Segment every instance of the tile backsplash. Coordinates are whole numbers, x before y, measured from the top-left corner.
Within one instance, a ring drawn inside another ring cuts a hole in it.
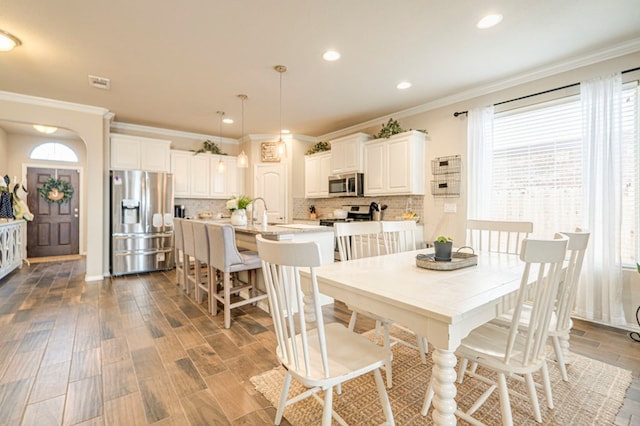
[[[360,205],[367,206],[372,202],[376,202],[380,206],[386,204],[388,207],[384,210],[382,219],[389,220],[398,219],[404,213],[410,211],[416,212],[420,216],[423,211],[423,204],[424,196],[411,196],[354,197],[344,197],[320,199],[315,199],[295,198],[293,201],[293,219],[309,219],[309,207],[314,204],[319,219],[328,218],[333,217],[333,211],[345,205]],[[185,205],[186,217],[196,217],[199,213],[210,212],[215,215],[219,213],[226,217],[230,216],[230,212],[226,208],[226,200],[214,199],[196,199],[176,198],[174,204],[177,205]]]
[[[328,218],[333,217],[333,211],[345,205],[364,205],[368,206],[372,202],[376,202],[380,206],[385,204],[389,207],[383,212],[382,220],[393,220],[399,218],[403,213],[411,211],[415,212],[420,216],[423,211],[423,206],[424,196],[412,195],[414,196],[392,196],[370,197],[346,197],[315,199],[294,198],[293,219],[309,219],[309,206],[314,205],[319,219]]]

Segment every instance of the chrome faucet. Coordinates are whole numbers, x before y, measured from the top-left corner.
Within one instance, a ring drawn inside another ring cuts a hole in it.
[[[253,217],[256,211],[255,207],[256,207],[255,201],[261,200],[262,201],[264,206],[263,217],[263,222],[265,222],[266,221],[268,208],[267,207],[266,202],[263,197],[258,197],[253,200],[253,207],[251,215],[254,220],[256,219]],[[266,223],[262,223],[262,225],[266,225]]]

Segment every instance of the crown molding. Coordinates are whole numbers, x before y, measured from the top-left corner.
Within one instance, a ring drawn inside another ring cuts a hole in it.
[[[552,65],[520,74],[518,76],[491,83],[483,86],[451,95],[410,108],[386,115],[336,131],[319,136],[318,140],[330,139],[361,131],[387,121],[390,117],[397,119],[415,115],[446,106],[514,87],[523,84],[569,71],[640,51],[640,38],[635,38],[604,49],[601,49],[579,57],[575,57]]]
[[[31,105],[47,107],[85,113],[93,114],[103,116],[107,116],[110,112],[105,108],[80,104],[57,100],[10,92],[0,91],[0,100],[5,101],[14,102]]]
[[[111,130],[139,132],[149,133],[169,138],[176,137],[190,139],[201,139],[217,141],[227,144],[239,144],[239,141],[235,139],[198,133],[161,128],[127,123],[114,121],[111,125]]]

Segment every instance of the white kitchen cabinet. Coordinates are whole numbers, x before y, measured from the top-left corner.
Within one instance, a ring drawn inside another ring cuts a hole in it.
[[[347,173],[363,171],[363,143],[371,139],[369,135],[362,133],[357,133],[340,138],[331,141],[331,175],[337,175]]]
[[[191,152],[172,150],[170,155],[171,157],[171,173],[173,174],[174,184],[174,196],[180,198],[188,198],[191,194],[191,168],[193,153]]]
[[[210,195],[210,177],[211,171],[210,164],[211,162],[209,156],[205,154],[199,154],[197,155],[192,155],[190,174],[190,186],[191,190],[190,193],[192,198],[208,198]]]
[[[217,155],[213,155],[210,160],[210,196],[213,198],[229,198],[234,195],[239,195],[242,191],[238,165],[237,161],[237,157]],[[221,161],[224,165],[224,170],[220,172],[219,164]]]
[[[305,198],[328,198],[328,178],[331,173],[331,163],[332,151],[328,151],[305,156]]]
[[[243,173],[244,169],[237,167],[237,157],[214,155],[203,153],[196,155],[192,152],[187,151],[171,150],[171,171],[174,176],[174,196],[180,198],[203,198],[226,199],[241,193],[244,185]],[[225,164],[224,172],[219,172],[218,165],[219,160]]]
[[[395,135],[388,139],[378,139],[364,143],[364,196],[381,195],[424,195],[425,191],[424,176],[425,160],[425,134],[417,131],[410,131]]]
[[[171,141],[127,135],[116,134],[112,134],[110,138],[111,146],[111,169],[116,170],[139,170],[161,172],[168,172],[171,170],[170,157],[170,147]]]

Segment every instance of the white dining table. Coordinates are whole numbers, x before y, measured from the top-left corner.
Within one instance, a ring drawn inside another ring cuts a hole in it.
[[[432,253],[429,248],[415,251],[372,257],[324,265],[315,269],[320,292],[344,302],[353,308],[371,312],[391,320],[410,329],[419,335],[425,336],[435,349],[433,354],[434,400],[433,422],[438,425],[456,425],[456,385],[456,361],[455,350],[471,330],[495,318],[501,306],[504,297],[518,290],[524,266],[517,255],[498,253],[479,253],[478,265],[449,271],[423,269],[416,266],[416,255],[420,253]],[[301,271],[302,285],[308,285],[310,281],[310,271]]]

